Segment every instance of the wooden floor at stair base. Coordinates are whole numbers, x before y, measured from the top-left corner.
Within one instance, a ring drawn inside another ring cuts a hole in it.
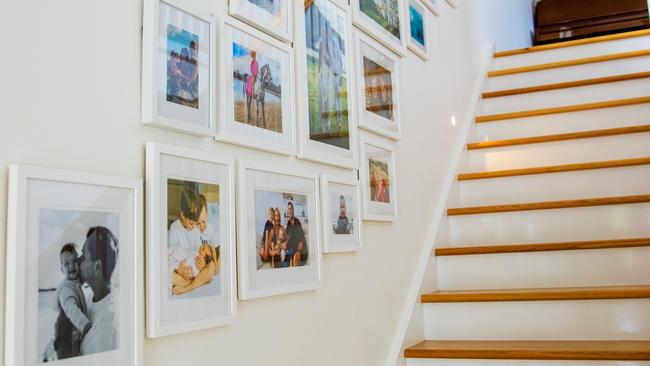
[[[602,360],[641,361],[650,360],[650,341],[501,341],[434,341],[428,340],[405,349],[404,354],[405,358],[443,358],[466,359],[498,359],[541,360]]]

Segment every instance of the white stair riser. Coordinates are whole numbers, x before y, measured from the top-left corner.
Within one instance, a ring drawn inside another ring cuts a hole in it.
[[[496,58],[492,68],[493,70],[526,66],[561,61],[625,52],[646,49],[650,48],[650,36],[644,36],[612,41],[595,43],[586,45],[555,49]]]
[[[438,285],[440,290],[462,290],[508,288],[533,288],[578,287],[627,285],[642,285],[650,283],[650,247],[638,247],[636,248],[619,248],[519,253],[449,256],[437,257]]]
[[[563,164],[589,162],[650,156],[650,132],[594,138],[562,141],[474,150],[469,151],[469,171],[473,172],[489,170],[501,170]]]
[[[566,113],[538,116],[476,124],[476,138],[472,141],[489,141],[522,137],[538,136],[574,132],[633,126],[637,125],[650,124],[650,103],[636,105]]]
[[[650,361],[567,361],[563,360],[559,361],[555,360],[493,360],[471,359],[407,359],[407,366],[650,366]]]
[[[487,86],[485,90],[490,91],[527,87],[546,84],[588,79],[632,73],[650,71],[650,56],[640,56],[631,58],[602,62],[557,68],[513,74],[491,77],[487,79]]]
[[[524,111],[528,110],[559,107],[570,105],[590,103],[629,98],[641,97],[650,95],[650,78],[642,79],[563,89],[485,99],[482,102],[481,114],[485,115]]]
[[[650,194],[650,165],[555,173],[460,181],[460,206],[475,206],[548,201],[572,199],[643,194]]]
[[[650,338],[650,299],[617,299],[611,300],[524,301],[504,302],[449,303],[424,304],[424,319],[425,339],[430,340],[613,340],[646,340]]]
[[[600,240],[650,237],[650,203],[628,204],[526,211],[454,216],[449,216],[450,246],[470,245],[550,242],[558,242],[592,240]]]

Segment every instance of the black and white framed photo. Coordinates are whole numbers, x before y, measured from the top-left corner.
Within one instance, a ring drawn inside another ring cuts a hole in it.
[[[229,19],[221,24],[222,61],[219,66],[224,93],[221,102],[222,117],[218,127],[217,139],[228,142],[280,154],[295,155],[294,133],[293,74],[294,68],[293,50],[290,45],[281,42],[235,19]]]
[[[318,186],[317,175],[299,170],[272,166],[268,164],[239,161],[238,172],[238,220],[237,224],[238,236],[238,279],[240,299],[248,299],[303,291],[318,288],[320,283],[320,248]]]
[[[184,2],[177,0],[144,0],[142,80],[142,119],[143,123],[201,136],[215,136],[216,75],[216,50],[215,21],[212,15],[189,9]]]
[[[349,7],[346,1],[336,0],[295,1],[296,26],[295,41],[299,46],[295,47],[296,55],[298,113],[299,157],[306,159],[348,168],[356,168],[358,163],[357,153],[356,116],[354,104],[354,96],[353,57],[351,39],[351,19]]]
[[[5,314],[5,364],[31,366],[45,363],[70,366],[95,365],[100,366],[125,365],[142,366],[143,308],[142,181],[138,179],[102,175],[24,165],[11,165],[9,172],[7,271],[7,292]]]
[[[429,55],[428,34],[428,25],[429,17],[427,9],[424,5],[421,0],[408,0],[409,17],[408,30],[409,37],[408,48],[410,50],[424,60],[428,60]]]
[[[389,51],[372,39],[361,32],[355,32],[357,92],[357,102],[359,121],[359,127],[382,135],[392,139],[399,139],[401,135],[401,128],[399,102],[399,60]]]
[[[361,158],[360,179],[362,187],[363,203],[363,216],[364,220],[375,221],[395,221],[397,217],[396,192],[396,186],[397,182],[395,170],[395,142],[382,137],[367,133],[360,136],[360,150]]]
[[[320,179],[321,185],[320,189],[321,201],[321,207],[323,246],[323,253],[348,252],[354,252],[359,251],[361,244],[361,212],[359,188],[358,180],[350,177],[327,175],[322,174]]]
[[[353,19],[354,24],[387,47],[400,56],[406,56],[407,36],[406,32],[404,1],[400,0],[350,0],[350,5],[352,9]]]
[[[146,147],[147,209],[147,337],[164,336],[214,327],[232,323],[236,316],[235,229],[234,208],[234,161],[230,158],[175,146],[149,142]]]
[[[293,21],[291,0],[229,0],[229,13],[233,16],[275,37],[285,42],[293,42]]]
[[[440,3],[446,0],[421,0],[424,4],[434,15],[439,16],[441,15],[440,7]]]

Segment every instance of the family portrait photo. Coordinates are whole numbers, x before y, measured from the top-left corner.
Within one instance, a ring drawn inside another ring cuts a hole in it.
[[[328,0],[305,1],[305,19],[308,96],[309,126],[310,139],[345,149],[350,150],[350,137],[348,121],[348,51],[349,47],[346,43],[346,35],[348,31],[346,12]]]
[[[118,212],[102,211],[86,211],[69,209],[41,208],[39,212],[38,231],[38,318],[37,361],[43,363],[117,350],[120,342],[119,302],[119,259],[120,245],[119,232],[120,216]]]
[[[369,178],[370,200],[374,202],[386,203],[390,203],[390,181],[388,163],[378,159],[369,158]]]
[[[233,79],[234,113],[234,121],[275,132],[282,133],[282,91],[281,87],[282,75],[282,67],[280,62],[260,52],[233,41],[232,46]]]
[[[364,91],[365,97],[365,108],[366,110],[386,119],[393,121],[395,112],[395,105],[393,101],[393,83],[391,71],[364,55],[363,60],[364,79],[365,85]]]
[[[352,235],[355,231],[355,224],[354,219],[357,215],[356,210],[356,205],[353,201],[352,196],[331,192],[329,196],[329,217],[331,228],[331,233],[335,235]]]
[[[174,179],[167,179],[167,222],[168,300],[186,299],[219,295],[221,291],[220,268],[219,204],[220,200],[220,185]]]
[[[168,23],[167,28],[167,88],[166,95],[167,101],[192,108],[199,109],[199,103],[199,36]]]
[[[308,245],[309,233],[307,196],[299,194],[261,190],[255,190],[255,241],[257,257],[257,270],[277,269],[303,266],[309,263],[309,249]]]
[[[397,0],[359,0],[359,10],[376,23],[391,34],[397,39],[401,39],[400,30],[399,1]]]
[[[272,14],[276,16],[280,15],[281,7],[281,0],[245,0],[252,4],[259,7]]]

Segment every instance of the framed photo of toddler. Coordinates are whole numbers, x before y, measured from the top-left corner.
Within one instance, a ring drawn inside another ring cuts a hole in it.
[[[233,16],[285,42],[293,42],[293,30],[292,7],[291,3],[296,0],[229,0],[229,13]]]
[[[375,221],[395,221],[397,217],[396,190],[395,156],[395,142],[372,134],[363,134],[360,138],[360,153],[361,157],[360,166],[360,179],[362,187],[363,201],[363,216],[364,220]]]
[[[214,136],[216,132],[214,107],[216,103],[216,52],[215,20],[211,15],[187,8],[186,3],[178,0],[144,0],[143,34],[142,87],[142,123],[201,136]]]
[[[236,316],[236,295],[234,209],[234,161],[230,158],[175,146],[149,142],[146,147],[147,215],[147,336],[153,338],[214,327],[232,323]]]
[[[359,188],[358,180],[349,177],[325,175],[323,174],[320,178],[321,209],[323,242],[323,253],[348,252],[355,252],[359,250],[361,245],[361,212]]]
[[[5,312],[5,365],[35,366],[46,362],[54,365],[79,366],[90,364],[100,366],[124,365],[133,366],[143,365],[142,348],[144,317],[143,305],[142,184],[141,179],[110,176],[24,165],[10,165],[9,172],[6,303]]]
[[[302,170],[271,166],[267,164],[239,161],[238,172],[237,218],[238,242],[238,279],[240,299],[249,299],[303,291],[318,288],[320,283],[320,265],[321,257],[320,248],[318,186],[316,174],[307,173]]]

